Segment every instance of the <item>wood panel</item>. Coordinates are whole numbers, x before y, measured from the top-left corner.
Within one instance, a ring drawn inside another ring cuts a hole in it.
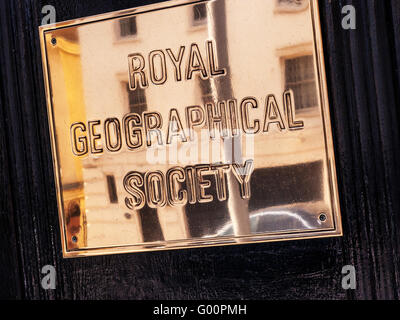
[[[0,132],[0,186],[2,191],[0,205],[0,248],[1,296],[34,299],[99,299],[106,298],[153,299],[240,298],[251,299],[334,299],[399,298],[400,161],[399,147],[400,59],[400,6],[398,0],[320,1],[321,15],[333,125],[344,230],[344,238],[313,240],[163,252],[119,255],[67,260],[62,258],[51,157],[37,27],[42,19],[41,7],[48,4],[55,6],[58,21],[132,7],[151,2],[120,0],[51,0],[9,0],[0,2],[1,111]],[[344,291],[341,286],[341,269],[346,263],[356,266],[358,286],[356,290]],[[57,270],[57,289],[45,291],[40,286],[42,265],[53,264]],[[349,31],[341,29],[342,5],[353,3],[357,10],[357,29]]]

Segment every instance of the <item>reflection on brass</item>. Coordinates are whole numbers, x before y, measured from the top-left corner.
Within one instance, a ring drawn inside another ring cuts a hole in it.
[[[339,236],[342,233],[317,1],[243,0],[222,0],[200,1],[178,0],[40,27],[40,33],[62,238],[64,256],[68,257],[308,238]]]

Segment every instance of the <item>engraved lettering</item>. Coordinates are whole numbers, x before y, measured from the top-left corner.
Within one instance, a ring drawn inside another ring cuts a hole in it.
[[[142,123],[140,115],[133,113],[126,115],[123,120],[124,125],[125,137],[127,146],[129,150],[134,150],[138,149],[143,146],[142,131]]]
[[[168,195],[168,202],[172,205],[185,205],[187,202],[187,191],[182,189],[182,185],[185,181],[185,171],[181,168],[173,168],[168,171],[166,177],[167,181]]]
[[[304,128],[304,122],[300,120],[295,120],[295,109],[292,91],[286,91],[284,95],[284,105],[282,109],[277,104],[275,96],[271,94],[267,96],[263,124],[257,117],[258,101],[253,97],[245,97],[240,104],[240,110],[237,108],[237,99],[231,99],[205,103],[204,107],[198,105],[185,107],[184,111],[186,122],[182,122],[180,111],[176,107],[171,108],[165,125],[160,112],[145,112],[141,115],[134,113],[126,114],[121,121],[117,118],[105,118],[104,126],[100,128],[101,120],[93,120],[86,123],[78,122],[71,125],[70,134],[72,153],[77,156],[89,154],[98,156],[103,152],[103,148],[110,152],[118,152],[124,147],[130,151],[137,151],[144,147],[150,147],[155,144],[162,147],[169,146],[170,154],[169,160],[177,158],[172,155],[173,143],[184,144],[190,141],[195,142],[199,130],[203,129],[201,135],[202,139],[210,138],[213,143],[212,150],[218,149],[222,140],[241,137],[241,129],[244,134],[253,135],[259,133],[268,133],[271,128],[276,126],[279,131],[288,130],[300,130]],[[218,158],[213,158],[212,162],[218,160],[219,155],[212,153]],[[200,149],[203,155],[205,149]],[[206,147],[203,143],[201,148]]]
[[[284,106],[286,113],[288,124],[289,130],[296,130],[303,129],[304,127],[304,122],[300,120],[299,121],[295,121],[294,116],[295,118],[295,108],[294,95],[292,90],[289,90],[284,92],[283,97],[284,102]]]
[[[252,172],[253,174],[254,166],[254,161],[252,160],[247,160],[244,165],[244,166],[237,164],[233,164],[233,172],[240,185],[241,198],[245,199],[249,199],[251,195],[250,184],[250,179]]]
[[[187,140],[179,115],[178,111],[175,109],[171,109],[170,111],[169,122],[169,126],[167,136],[167,144],[171,144],[172,138],[176,136],[179,137],[182,142],[186,142]]]
[[[100,146],[99,146],[98,142],[101,138],[101,134],[96,133],[95,127],[100,125],[102,121],[98,120],[94,120],[96,121],[90,121],[88,122],[89,132],[89,136],[91,152],[93,154],[99,154],[103,152],[103,148]]]
[[[191,204],[195,204],[196,202],[196,188],[194,182],[194,171],[193,167],[187,167],[186,170],[187,180],[188,198],[188,202]]]
[[[77,130],[79,130],[82,132],[86,132],[86,125],[80,122],[78,123],[74,123],[71,127],[71,138],[72,152],[77,156],[82,156],[87,154],[88,152],[88,141],[86,135],[77,137]],[[78,142],[82,146],[78,147]]]
[[[197,43],[192,43],[187,51],[185,46],[180,46],[178,51],[170,48],[153,50],[148,53],[148,71],[146,68],[146,62],[143,54],[139,53],[135,53],[128,55],[129,69],[129,82],[130,90],[134,91],[139,87],[144,89],[148,87],[149,81],[156,85],[162,85],[168,80],[167,73],[171,64],[174,69],[175,81],[180,83],[183,79],[188,80],[193,79],[193,74],[199,74],[203,80],[213,77],[227,76],[227,69],[219,66],[218,61],[217,47],[214,40],[207,40],[205,43],[205,49],[206,59],[203,58],[203,55]],[[183,71],[186,75],[182,75],[182,68],[186,67]],[[169,58],[167,63],[166,59],[166,54]],[[186,66],[183,66],[184,60],[186,61]]]
[[[276,124],[279,130],[281,131],[285,129],[285,125],[277,103],[275,98],[274,95],[269,95],[267,98],[266,107],[265,120],[264,125],[263,132],[268,132],[270,124]]]
[[[106,147],[108,151],[112,152],[116,152],[120,150],[122,146],[121,132],[121,128],[119,120],[116,118],[110,118],[105,120],[104,126],[104,130],[106,142]],[[111,134],[110,127],[114,127],[113,134]],[[114,143],[112,140],[112,136],[114,136]]]
[[[159,171],[154,172],[146,173],[145,182],[145,187],[147,198],[147,203],[150,208],[162,207],[166,204],[165,185],[165,179],[163,173]]]
[[[174,66],[175,70],[175,78],[177,82],[181,81],[182,79],[182,74],[181,67],[184,55],[185,49],[185,47],[181,45],[179,53],[177,59],[170,48],[166,50]]]
[[[200,72],[202,79],[208,79],[208,74],[202,57],[199,48],[197,44],[192,44],[191,47],[190,52],[189,61],[187,69],[187,74],[186,79],[188,80],[192,79],[193,73],[196,72]]]
[[[126,191],[131,197],[125,197],[125,203],[128,209],[133,210],[138,210],[144,207],[146,201],[146,197],[144,193],[141,188],[143,188],[144,182],[143,176],[137,172],[130,172],[124,177],[123,184]]]
[[[135,90],[139,87],[138,84],[138,79],[141,88],[147,88],[148,86],[148,81],[146,75],[144,71],[145,65],[145,60],[143,56],[139,53],[136,53],[128,56],[129,66],[129,82],[130,90]]]
[[[204,118],[204,113],[203,109],[199,106],[192,106],[186,108],[186,119],[187,125],[189,132],[190,140],[193,141],[194,139],[194,133],[193,131],[194,127],[201,126],[203,123],[205,119]]]
[[[250,124],[249,109],[250,106],[253,110],[258,108],[258,104],[256,99],[252,97],[244,98],[241,104],[241,111],[242,121],[243,131],[247,134],[254,134],[258,133],[260,129],[260,125],[259,120],[254,120],[252,125]]]
[[[228,170],[229,172],[230,166],[228,165],[221,165],[217,166],[211,166],[211,168],[214,172],[216,180],[216,187],[217,197],[219,201],[225,201],[227,198],[227,189],[226,174]]]
[[[163,207],[167,204],[172,206],[201,203],[208,203],[214,201],[214,196],[211,194],[207,194],[207,190],[214,185],[216,192],[216,199],[221,202],[229,199],[227,178],[229,173],[233,173],[240,186],[240,191],[242,199],[248,199],[250,196],[250,179],[254,169],[254,160],[247,160],[244,165],[234,164],[202,165],[188,166],[184,168],[180,167],[174,167],[168,170],[165,175],[160,171],[150,171],[144,174],[134,171],[129,172],[124,178],[123,185],[128,195],[125,199],[125,203],[128,209],[133,210],[137,210],[141,208],[146,204],[152,208],[158,208]],[[210,175],[211,180],[207,178],[205,178]]]
[[[206,189],[211,187],[211,183],[208,179],[204,179],[204,175],[209,175],[210,167],[211,166],[205,165],[201,166],[199,166],[195,167],[195,175],[197,182],[196,181],[197,193],[197,202],[200,203],[208,203],[213,201],[213,196],[211,195],[206,195],[205,191]]]
[[[220,131],[220,135],[223,137],[227,137],[228,135],[227,129],[226,104],[223,100],[216,105],[216,106],[212,103],[207,103],[206,106],[207,111],[208,115],[208,124],[210,136],[211,139],[215,139],[216,135],[215,132],[215,128],[217,125]]]
[[[226,70],[225,68],[219,69],[216,54],[215,56],[215,51],[217,51],[213,48],[215,47],[215,43],[213,41],[209,40],[208,42],[207,40],[207,50],[209,62],[210,70],[210,75],[213,76],[226,75]]]
[[[161,50],[154,50],[156,51],[152,51],[149,55],[150,71],[150,76],[152,83],[156,85],[160,85],[164,84],[167,80],[167,73],[165,55],[163,51]],[[156,68],[156,64],[155,61],[159,61],[159,67],[158,69],[160,74],[157,76]]]
[[[231,129],[231,133],[232,137],[237,136],[239,136],[240,132],[238,117],[237,106],[237,100],[235,99],[230,99],[232,100],[228,100],[228,111],[230,122]]]
[[[145,130],[145,133],[147,145],[149,148],[152,144],[152,133],[155,133],[157,137],[158,144],[163,145],[162,134],[160,130],[162,127],[162,119],[161,115],[157,112],[152,112],[150,113],[145,113],[143,114]]]

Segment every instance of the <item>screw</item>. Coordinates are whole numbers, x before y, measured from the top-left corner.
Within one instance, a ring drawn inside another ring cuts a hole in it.
[[[132,215],[129,213],[125,213],[124,215],[126,219],[129,219],[127,220],[131,219]]]
[[[319,220],[322,222],[325,222],[327,219],[327,217],[325,213],[321,213],[319,216]]]
[[[75,236],[72,236],[72,242],[76,243],[78,240],[79,239]]]
[[[57,43],[57,39],[56,38],[52,38],[51,41],[51,43],[55,46]]]

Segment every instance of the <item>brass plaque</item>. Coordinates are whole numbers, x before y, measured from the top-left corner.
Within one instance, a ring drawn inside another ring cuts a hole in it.
[[[178,0],[40,27],[40,34],[57,192],[64,257],[69,257],[297,239],[338,236],[342,234],[330,120],[317,1],[249,0],[184,1]]]

